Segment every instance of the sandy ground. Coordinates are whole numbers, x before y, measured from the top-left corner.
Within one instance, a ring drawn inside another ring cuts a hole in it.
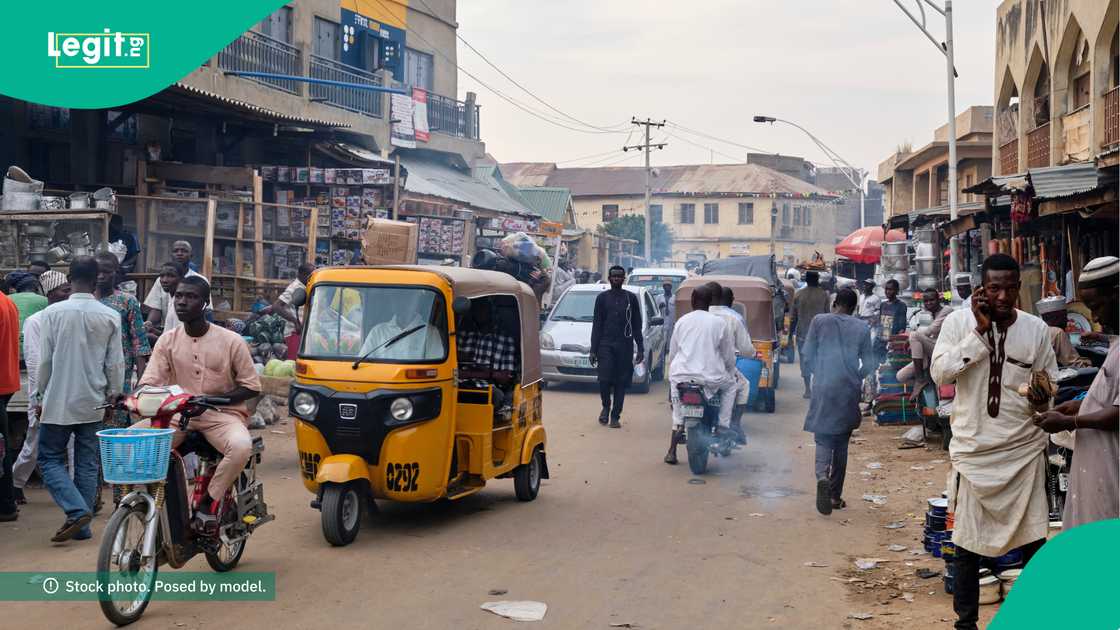
[[[777,413],[747,415],[751,444],[729,459],[716,460],[702,483],[695,483],[684,464],[672,468],[661,462],[670,428],[666,385],[628,399],[621,431],[597,425],[598,396],[589,388],[566,387],[546,392],[545,412],[551,473],[535,503],[517,503],[510,480],[495,480],[481,493],[454,503],[423,505],[383,504],[380,516],[368,520],[355,544],[333,549],[322,538],[318,513],[307,506],[311,497],[298,481],[296,452],[290,423],[264,429],[266,497],[278,518],[252,535],[239,571],[276,571],[276,602],[205,603],[154,601],[139,625],[160,628],[358,627],[363,628],[509,628],[515,623],[478,609],[483,602],[500,599],[537,600],[549,606],[541,628],[608,628],[620,623],[642,628],[854,628],[949,627],[952,606],[939,581],[912,578],[915,567],[940,565],[940,560],[887,551],[886,545],[897,542],[919,550],[923,498],[939,494],[947,463],[922,472],[908,469],[946,456],[940,451],[896,451],[898,428],[879,428],[867,422],[852,450],[846,497],[851,507],[823,518],[813,509],[812,438],[801,430],[805,409],[795,365],[784,365]],[[44,490],[32,490],[18,522],[0,525],[0,562],[5,571],[92,570],[105,513],[94,522],[95,540],[54,545],[48,540],[63,518]],[[22,628],[108,628],[95,603],[4,602],[0,608]],[[871,572],[855,572],[852,560],[860,556],[894,560]],[[887,505],[878,508],[859,499],[866,491],[889,495]],[[881,526],[899,518],[907,523],[900,531]],[[188,569],[206,571],[205,559],[195,558]],[[874,615],[866,622],[848,618],[863,611]],[[883,469],[867,471],[870,461],[883,463]],[[913,604],[902,599],[901,592],[914,592]],[[509,591],[498,598],[487,594],[492,589]]]

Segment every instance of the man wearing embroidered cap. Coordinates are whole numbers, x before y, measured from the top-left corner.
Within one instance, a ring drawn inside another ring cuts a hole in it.
[[[24,357],[27,375],[26,391],[28,398],[28,428],[22,449],[16,457],[12,472],[16,501],[20,504],[27,503],[22,491],[37,464],[38,452],[39,419],[36,412],[38,407],[37,376],[40,361],[41,321],[40,312],[29,316],[24,323],[23,334],[26,347]],[[66,275],[58,271],[48,270],[39,275],[39,282],[49,305],[66,300],[70,295],[71,287]]]
[[[1070,475],[1069,491],[1063,515],[1063,529],[1069,529],[1085,523],[1120,517],[1120,471],[1116,465],[1120,455],[1120,352],[1117,339],[1113,335],[1106,359],[1083,400],[1067,402],[1037,416],[1034,422],[1043,430],[1051,433],[1068,430],[1074,431],[1075,454]],[[1087,305],[1106,334],[1115,335],[1120,328],[1120,260],[1115,257],[1103,257],[1092,260],[1085,267],[1078,281],[1081,300]]]
[[[1036,311],[1041,319],[1048,324],[1051,341],[1059,367],[1087,367],[1091,365],[1089,361],[1081,357],[1073,347],[1068,334],[1065,330],[1068,318],[1066,299],[1062,296],[1053,296],[1039,300],[1035,305]]]

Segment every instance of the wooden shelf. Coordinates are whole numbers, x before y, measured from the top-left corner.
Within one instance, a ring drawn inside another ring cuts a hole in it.
[[[83,212],[45,210],[34,212],[0,212],[0,221],[32,221],[36,222],[53,221],[73,221],[77,220],[98,221],[105,220],[116,214],[109,210],[91,210]]]

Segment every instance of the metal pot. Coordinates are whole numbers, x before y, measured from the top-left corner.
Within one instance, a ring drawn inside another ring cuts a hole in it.
[[[984,605],[998,603],[1001,599],[1001,584],[999,578],[990,575],[980,579],[979,582],[980,591],[979,596],[979,604]]]
[[[74,192],[69,197],[69,207],[72,209],[87,209],[90,207],[91,195],[87,192]]]
[[[909,274],[902,272],[892,272],[887,274],[888,279],[895,279],[899,284],[900,291],[908,288],[910,284],[910,278]]]
[[[44,223],[30,223],[23,226],[23,235],[30,237],[40,237],[49,238],[53,232],[51,225]]]
[[[65,210],[67,206],[65,198],[56,196],[42,196],[40,203],[40,209],[45,210]]]
[[[903,255],[883,255],[880,260],[880,265],[884,271],[906,271],[909,267],[909,262],[907,256]]]
[[[4,203],[3,210],[8,211],[21,211],[38,210],[40,206],[41,193],[35,192],[11,191],[5,193],[3,200]]]
[[[47,261],[53,265],[65,261],[71,254],[71,250],[67,244],[63,243],[56,246],[50,249],[46,252]]]
[[[72,248],[83,247],[89,247],[91,243],[90,237],[87,232],[71,232],[66,236]]]
[[[938,271],[938,261],[934,258],[916,258],[915,260],[917,273],[920,275],[937,275]]]
[[[3,184],[3,192],[5,196],[11,193],[22,192],[41,194],[43,190],[44,185],[42,181],[32,179],[27,173],[17,166],[10,166],[7,171]]]
[[[905,241],[895,241],[891,242],[883,242],[882,245],[883,255],[894,256],[907,254],[907,247],[908,243]]]

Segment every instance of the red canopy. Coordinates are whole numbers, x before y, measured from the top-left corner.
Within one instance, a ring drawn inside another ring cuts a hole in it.
[[[859,263],[875,264],[879,262],[881,255],[881,245],[884,239],[884,232],[882,226],[869,226],[855,231],[847,236],[834,248],[837,255]],[[885,238],[889,242],[906,240],[905,232],[899,229],[889,230]]]

